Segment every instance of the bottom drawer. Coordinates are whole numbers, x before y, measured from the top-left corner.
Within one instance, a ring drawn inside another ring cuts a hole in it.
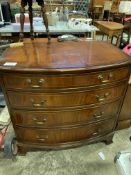
[[[74,127],[70,128],[56,129],[34,129],[18,127],[15,128],[16,136],[18,140],[18,141],[23,142],[44,143],[42,144],[52,144],[65,143],[79,141],[103,135],[112,131],[114,124],[114,119],[112,119],[110,120],[93,124]]]

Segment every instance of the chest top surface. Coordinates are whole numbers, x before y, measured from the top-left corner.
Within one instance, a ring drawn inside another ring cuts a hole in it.
[[[38,72],[40,71],[44,72],[53,71],[59,72],[66,71],[92,70],[94,69],[101,68],[112,67],[117,66],[126,65],[130,64],[130,58],[126,55],[120,50],[108,43],[100,41],[83,41],[73,42],[75,41],[57,42],[56,40],[52,40],[51,43],[48,43],[47,39],[34,39],[36,40],[32,41],[29,39],[25,39],[24,44],[25,45],[20,47],[14,48],[10,48],[8,49],[4,52],[3,57],[0,62],[0,71],[28,71],[26,72],[34,71]],[[14,66],[9,66],[11,65],[6,66],[3,64],[13,62],[18,63]]]

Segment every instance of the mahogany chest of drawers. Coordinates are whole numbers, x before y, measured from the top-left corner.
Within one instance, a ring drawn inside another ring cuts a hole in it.
[[[26,39],[23,46],[15,48],[9,49],[4,53],[3,58],[0,62],[0,80],[13,125],[20,152],[23,153],[33,148],[56,149],[77,146],[88,143],[92,143],[98,141],[105,141],[107,144],[111,142],[115,130],[118,124],[119,115],[127,88],[130,71],[130,61],[128,57],[118,49],[107,43],[99,41],[83,41],[75,42],[71,41],[63,42],[58,42],[53,39],[49,45],[45,39],[36,39],[33,41]]]

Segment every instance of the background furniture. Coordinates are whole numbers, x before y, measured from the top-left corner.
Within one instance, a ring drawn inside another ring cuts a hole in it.
[[[112,1],[104,1],[103,12],[103,20],[109,20],[110,15],[112,7]]]
[[[54,35],[71,34],[75,34],[79,36],[79,35],[82,36],[86,36],[86,38],[89,34],[90,32],[91,36],[90,37],[95,39],[96,33],[96,31],[98,31],[97,27],[93,26],[90,26],[86,29],[85,27],[84,29],[80,28],[81,29],[75,28],[69,28],[67,24],[67,22],[59,22],[57,25],[53,26],[49,26],[50,34],[50,35]],[[18,40],[19,28],[20,27],[19,24],[14,27],[13,28],[13,24],[12,24],[1,28],[0,31],[0,35],[1,39],[4,38],[8,38],[13,39],[13,37],[16,41]],[[36,36],[36,37],[40,35],[45,35],[46,37],[46,29],[45,31],[44,26],[40,25],[42,26],[34,26],[34,32]],[[29,26],[25,25],[26,29],[25,27],[24,33],[25,31],[25,36],[27,36],[28,38],[29,32]]]
[[[126,17],[123,21],[123,24],[124,26],[121,38],[120,44],[120,48],[124,48],[126,45],[130,43],[131,37],[131,18],[128,20]]]
[[[83,1],[76,0],[78,1],[74,0],[73,4],[74,2],[74,10],[79,11],[81,11],[83,14],[84,15],[87,17],[88,17],[88,12],[89,0],[81,0]]]
[[[29,19],[30,23],[30,36],[32,40],[34,39],[34,35],[33,20],[33,7],[32,9],[33,0],[21,0],[21,4],[20,19],[20,32],[19,30],[20,34],[19,32],[20,41],[23,41],[24,36],[24,32],[25,16],[25,7],[28,6]],[[45,26],[48,39],[50,42],[51,38],[49,32],[48,24],[47,13],[44,0],[40,0],[36,2],[39,4],[38,5],[42,8],[40,9],[43,21],[44,26]]]
[[[119,5],[121,0],[112,0],[112,7],[111,12],[114,13],[118,13],[119,11]]]
[[[24,41],[24,46],[11,49],[8,49],[4,55],[4,59],[0,60],[0,82],[3,90],[15,132],[18,143],[19,149],[22,153],[26,153],[29,149],[34,148],[57,149],[78,146],[88,143],[92,143],[98,141],[104,141],[108,144],[112,142],[112,138],[118,122],[118,117],[124,97],[127,88],[130,70],[130,59],[122,52],[110,44],[99,41],[83,41],[75,42],[71,41],[65,42],[58,42],[53,39],[49,45],[47,39],[36,39],[32,41],[28,39]],[[14,66],[9,64],[14,61]]]
[[[93,20],[93,21],[99,19],[101,17],[102,17],[103,8],[104,2],[104,0],[91,0],[90,2],[90,6],[91,16]]]
[[[118,35],[113,35],[112,40],[113,42],[113,37],[116,37],[118,42],[119,38],[120,38],[120,43],[118,43],[118,45],[121,49],[125,47],[126,45],[130,43],[131,29],[131,17],[126,18],[126,14],[124,13],[120,13],[118,14],[113,14],[112,19],[113,21],[118,23],[123,24],[123,30],[120,36],[120,34]]]
[[[45,0],[46,11],[49,12],[55,11],[55,10],[57,6],[59,12],[62,6],[64,10],[66,6],[67,7],[69,11],[69,12],[75,10],[75,11],[79,11],[83,12],[83,14],[87,15],[88,10],[89,0],[81,0],[83,1],[76,0],[72,0],[68,1],[64,0]],[[36,12],[40,11],[40,7],[35,3],[33,7],[33,8]]]
[[[123,14],[121,13],[119,14],[114,14],[113,17],[113,21],[118,23],[123,24],[123,30],[121,35],[118,35],[114,36],[116,35],[112,36],[117,38],[117,41],[120,37],[120,43],[119,43],[120,45],[119,46],[121,49],[125,47],[126,45],[130,43],[131,31],[131,17],[126,18],[126,16],[123,12]]]
[[[117,129],[120,130],[118,129],[123,129],[127,128],[131,126],[131,77],[129,81],[128,87],[124,101],[120,115],[118,124]]]
[[[129,0],[130,1],[125,0],[127,1],[120,1],[119,10],[120,13],[125,13],[130,14],[131,12],[131,1]]]
[[[96,21],[95,20],[94,25],[100,29],[100,31],[101,31],[109,37],[109,39],[111,39],[113,38],[113,36],[117,36],[117,40],[116,45],[119,46],[121,37],[123,30],[124,26],[121,24],[115,22],[107,21]],[[112,40],[111,41],[112,44]]]
[[[117,34],[115,35],[121,35],[123,30],[123,27],[125,27],[121,24],[115,22],[107,21],[97,21],[94,23],[95,25],[96,26],[104,33],[109,36],[110,39],[113,35]]]

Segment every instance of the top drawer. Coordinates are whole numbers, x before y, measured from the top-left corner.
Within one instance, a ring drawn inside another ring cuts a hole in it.
[[[120,69],[107,71],[103,71],[95,73],[72,74],[54,75],[45,75],[35,74],[37,75],[29,74],[24,75],[22,74],[11,75],[9,74],[4,74],[3,80],[4,78],[4,83],[7,89],[21,89],[25,90],[38,89],[36,90],[43,89],[56,89],[60,88],[64,89],[65,88],[69,88],[84,87],[96,85],[101,85],[107,83],[114,82],[123,79],[127,77],[129,72],[128,68],[122,68]]]

